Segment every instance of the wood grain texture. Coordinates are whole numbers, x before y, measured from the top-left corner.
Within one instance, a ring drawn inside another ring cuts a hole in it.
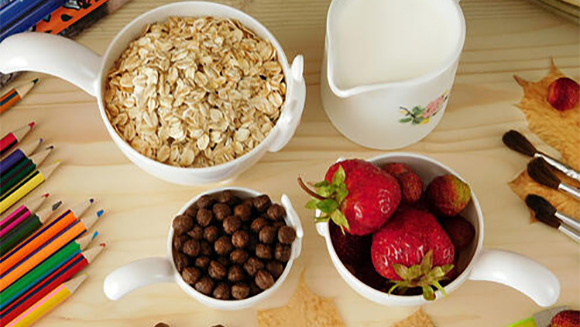
[[[467,20],[467,39],[447,111],[440,124],[425,140],[401,150],[427,154],[449,165],[467,179],[479,198],[485,215],[485,246],[514,251],[533,258],[551,269],[561,281],[562,291],[558,303],[580,308],[580,259],[578,245],[556,231],[539,224],[530,225],[526,207],[507,185],[525,166],[526,158],[507,149],[501,142],[501,135],[511,127],[527,132],[524,116],[514,105],[521,99],[522,91],[512,77],[514,73],[528,80],[538,80],[547,73],[552,56],[563,73],[579,79],[579,27],[525,0],[463,0],[461,4]],[[204,327],[219,323],[232,327],[256,326],[256,311],[222,312],[209,309],[189,298],[174,284],[156,285],[139,290],[116,302],[106,300],[102,290],[103,278],[113,269],[137,259],[165,255],[168,227],[173,216],[189,198],[213,186],[195,187],[176,186],[156,179],[130,163],[113,144],[102,123],[95,100],[71,84],[49,76],[42,76],[39,85],[21,102],[0,118],[2,133],[8,131],[31,119],[39,123],[30,137],[45,137],[48,144],[55,144],[54,158],[63,158],[63,166],[31,196],[50,191],[54,199],[61,198],[71,205],[91,195],[98,200],[93,210],[104,208],[108,212],[95,226],[101,233],[100,241],[110,242],[106,250],[87,270],[91,276],[72,298],[39,322],[36,326],[124,326],[147,327],[164,320],[174,326]],[[366,327],[386,327],[415,312],[417,308],[390,308],[377,305],[356,294],[340,277],[332,265],[323,241],[316,232],[309,212],[301,206],[308,200],[295,183],[297,174],[316,181],[338,156],[368,157],[381,153],[355,145],[337,132],[324,114],[319,95],[320,66],[323,52],[324,24],[329,0],[233,0],[223,2],[241,9],[260,20],[278,38],[289,58],[301,52],[306,60],[307,101],[303,119],[294,138],[281,152],[268,154],[254,167],[231,183],[268,193],[278,200],[283,192],[290,196],[302,217],[305,233],[302,255],[287,282],[268,305],[277,306],[288,300],[298,282],[300,269],[305,269],[306,284],[318,295],[334,299],[347,326]],[[542,309],[517,291],[497,284],[468,281],[447,299],[424,307],[437,326],[464,327],[504,326],[529,316]],[[133,0],[113,15],[104,18],[79,38],[79,42],[102,54],[115,34],[134,17],[169,0]],[[532,137],[532,142],[542,145],[541,141]]]

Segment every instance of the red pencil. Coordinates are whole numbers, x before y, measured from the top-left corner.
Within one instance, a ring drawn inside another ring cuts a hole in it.
[[[36,124],[33,122],[29,123],[29,124],[9,133],[0,140],[0,157],[7,153],[25,137],[34,126]]]
[[[26,310],[60,285],[72,277],[91,263],[106,245],[102,242],[98,247],[92,248],[76,255],[68,261],[61,267],[48,276],[27,292],[20,296],[0,313],[0,320],[4,326]]]

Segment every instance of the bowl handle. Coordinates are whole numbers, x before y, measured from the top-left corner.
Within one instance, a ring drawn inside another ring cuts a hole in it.
[[[139,288],[152,284],[170,282],[174,282],[174,270],[172,265],[168,259],[163,257],[155,257],[153,258],[148,258],[135,261],[121,267],[108,274],[104,281],[104,292],[107,297],[112,300],[117,300],[129,293]]]
[[[560,285],[556,276],[544,266],[529,258],[509,251],[484,249],[477,258],[469,278],[470,280],[490,281],[506,285],[511,287],[528,296],[540,306],[545,307],[553,305],[558,299],[560,292]]]
[[[303,73],[304,60],[302,55],[297,55],[293,61],[290,70],[290,74],[293,81],[293,92],[288,100],[288,104],[282,113],[279,120],[276,124],[275,128],[277,133],[272,144],[270,145],[269,152],[275,152],[280,151],[290,140],[294,134],[299,124],[304,107],[306,92],[306,88]]]
[[[91,95],[96,96],[98,88],[97,80],[101,64],[101,57],[87,48],[65,37],[43,33],[30,32],[12,35],[0,43],[0,72],[6,74],[21,71],[32,71],[50,74],[59,77],[76,85]]]

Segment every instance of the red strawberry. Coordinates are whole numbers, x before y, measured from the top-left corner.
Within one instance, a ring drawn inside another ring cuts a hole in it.
[[[406,209],[397,212],[379,231],[374,234],[371,249],[371,256],[374,266],[378,273],[389,280],[398,281],[388,292],[391,292],[398,287],[404,288],[419,287],[423,288],[423,296],[428,300],[433,300],[435,296],[432,285],[439,289],[445,294],[444,290],[439,283],[453,267],[455,251],[453,244],[448,236],[432,214],[425,211]]]
[[[435,211],[447,216],[454,216],[456,215],[467,206],[471,198],[471,191],[469,185],[453,175],[448,174],[446,175],[438,176],[431,182],[427,188],[426,194],[429,203]]]
[[[338,256],[345,265],[350,265],[357,266],[366,261],[370,261],[370,249],[372,238],[370,235],[362,236],[351,235],[350,233],[343,233],[340,227],[338,226],[331,220],[329,224],[330,237],[332,241],[333,247]]]
[[[472,224],[460,215],[449,217],[443,217],[439,220],[441,225],[444,229],[454,245],[456,251],[460,251],[468,247],[471,242],[475,236],[475,230]]]
[[[325,215],[318,220],[325,220],[332,219],[337,225],[348,230],[351,234],[360,236],[369,234],[377,230],[393,215],[401,200],[401,191],[397,180],[392,176],[376,166],[364,160],[354,159],[333,164],[327,171],[325,180],[314,185],[317,189],[316,193],[312,191],[299,179],[300,186],[314,198],[307,204],[307,208],[321,210]]]
[[[576,310],[564,310],[555,315],[551,320],[550,327],[580,327],[580,311]]]
[[[398,176],[408,172],[413,172],[412,168],[407,164],[403,163],[393,162],[395,163],[388,163],[383,166],[383,169],[388,173],[392,175],[397,178]]]
[[[578,104],[580,92],[580,87],[578,83],[571,79],[566,77],[562,77],[564,78],[559,78],[551,83],[548,88],[547,101],[556,109],[560,111],[565,111],[574,108]]]

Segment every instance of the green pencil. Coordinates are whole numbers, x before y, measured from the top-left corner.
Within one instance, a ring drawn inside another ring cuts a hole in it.
[[[0,256],[2,256],[8,252],[20,242],[30,235],[48,221],[54,211],[58,209],[62,202],[63,201],[58,201],[51,206],[33,214],[18,226],[5,235],[0,238]]]
[[[11,168],[4,174],[0,175],[0,194],[6,193],[19,182],[31,173],[46,159],[53,149],[54,147],[51,145],[43,151],[22,160],[18,164]]]
[[[99,232],[94,232],[69,243],[19,279],[0,293],[0,309],[2,310],[15,299],[36,285],[40,281],[55,271],[71,258],[85,249],[98,233]]]

